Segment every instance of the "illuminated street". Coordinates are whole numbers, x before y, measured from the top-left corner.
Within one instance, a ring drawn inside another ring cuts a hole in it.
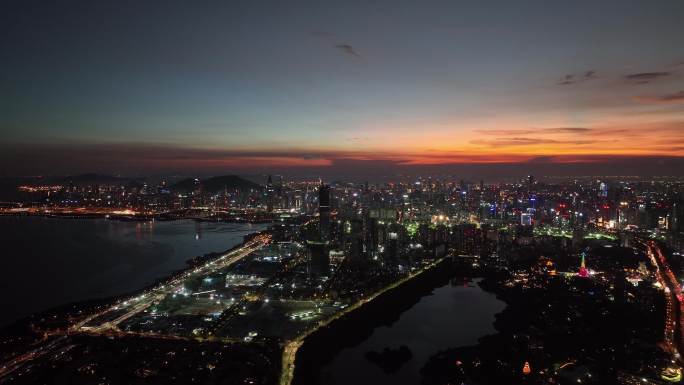
[[[72,327],[72,331],[85,331],[91,333],[101,333],[106,332],[110,329],[117,329],[119,324],[124,321],[147,309],[153,304],[158,302],[182,289],[184,280],[194,275],[207,275],[222,269],[226,268],[257,250],[267,245],[270,241],[269,235],[260,235],[255,238],[238,249],[234,250],[189,271],[178,277],[157,286],[135,297],[131,298],[119,303],[104,311],[93,315],[76,324]],[[89,325],[94,319],[105,316],[111,312],[120,310],[122,308],[126,309],[126,312],[112,320],[104,322],[98,325]]]

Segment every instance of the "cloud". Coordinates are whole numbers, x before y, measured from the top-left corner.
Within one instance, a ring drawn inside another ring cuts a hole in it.
[[[549,128],[527,129],[511,129],[489,130],[476,130],[474,131],[484,135],[503,136],[516,136],[534,134],[546,135],[551,134],[574,134],[589,133],[595,130],[591,128],[579,127],[547,127]]]
[[[667,95],[660,97],[660,100],[665,101],[684,101],[684,91],[679,91],[679,92],[672,94]]]
[[[485,135],[505,136],[514,135],[523,135],[535,133],[537,131],[531,130],[510,129],[508,130],[476,130],[474,131]]]
[[[643,73],[638,73],[625,75],[623,76],[627,79],[634,80],[650,80],[666,76],[668,76],[671,74],[668,72],[647,72]]]
[[[366,142],[370,140],[370,138],[366,137],[353,137],[349,138],[344,139],[349,142],[353,142],[357,143]]]
[[[591,135],[596,136],[609,136],[619,134],[623,136],[627,135],[628,134],[634,134],[634,130],[630,129],[617,129],[607,128],[609,129],[604,128],[604,129],[597,130],[593,130],[591,131]]]
[[[543,128],[541,131],[549,133],[586,133],[594,130],[590,128],[580,127],[553,127],[551,128]]]
[[[587,81],[597,79],[596,71],[592,70],[588,70],[581,75],[569,74],[565,74],[560,81],[555,84],[559,85],[569,85],[578,83],[583,81]]]
[[[526,146],[545,145],[553,144],[554,145],[584,145],[596,143],[595,141],[585,140],[558,140],[541,138],[519,137],[514,137],[512,138],[497,138],[493,140],[473,140],[469,143],[477,145],[482,145],[492,147]]]
[[[651,81],[659,79],[665,77],[672,75],[670,72],[644,72],[642,73],[636,73],[624,75],[623,78],[632,83],[639,84],[643,84],[650,83]]]
[[[343,43],[339,42],[340,39],[333,33],[327,31],[319,30],[309,32],[309,35],[315,38],[324,40],[333,45],[337,49],[346,54],[359,58],[362,56],[355,50],[353,46],[347,43]]]
[[[549,163],[554,161],[556,157],[554,156],[538,156],[528,160],[527,163]]]
[[[649,104],[684,104],[684,91],[680,91],[672,94],[663,95],[659,96],[637,96],[635,99],[636,101]]]
[[[559,155],[527,154],[522,151],[495,151],[484,153],[465,151],[401,152],[329,150],[325,151],[309,150],[305,148],[244,150],[209,148],[190,148],[182,146],[127,143],[111,144],[78,143],[58,145],[24,143],[0,144],[0,176],[35,175],[60,175],[92,172],[134,176],[179,174],[186,175],[223,175],[232,173],[252,175],[256,173],[282,174],[305,178],[311,177],[340,178],[347,180],[392,180],[410,175],[456,174],[467,176],[505,178],[532,173],[544,175],[684,175],[684,156],[601,155],[588,152],[584,147],[581,153]],[[540,143],[539,139],[521,137],[513,139],[518,145]],[[674,151],[681,151],[681,147],[677,142],[669,146]],[[547,143],[565,143],[569,142],[543,140]],[[577,144],[587,141],[572,141]]]
[[[566,74],[561,81],[556,84],[561,85],[566,85],[573,84],[575,83],[574,78],[575,76],[572,74]]]
[[[334,47],[349,55],[359,58],[361,58],[361,57],[351,45],[347,44],[338,44]]]

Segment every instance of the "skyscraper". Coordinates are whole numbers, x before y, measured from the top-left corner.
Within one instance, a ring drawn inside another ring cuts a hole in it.
[[[604,182],[600,182],[599,187],[599,197],[604,197],[602,198],[608,197],[608,185]]]
[[[308,269],[309,274],[320,275],[328,275],[329,273],[330,260],[326,243],[315,241],[307,241]]]
[[[526,226],[530,226],[533,224],[533,220],[532,215],[528,212],[526,213],[522,213],[521,216],[521,225]]]
[[[330,223],[330,187],[322,183],[319,187],[319,212],[320,232],[320,236],[322,241],[327,241],[329,237]]]
[[[275,192],[273,184],[271,175],[268,175],[267,183],[266,187],[267,201],[267,211],[272,213],[273,209],[274,203],[274,198]]]

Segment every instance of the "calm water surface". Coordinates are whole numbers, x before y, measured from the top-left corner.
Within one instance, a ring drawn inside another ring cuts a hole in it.
[[[333,361],[321,369],[322,382],[326,385],[349,384],[409,384],[414,385],[420,383],[420,369],[425,365],[429,358],[440,350],[476,344],[479,337],[496,332],[493,326],[495,315],[504,309],[505,304],[493,295],[484,291],[477,285],[464,286],[460,280],[453,284],[449,284],[435,289],[432,294],[424,297],[410,309],[401,314],[400,318],[389,327],[383,326],[375,329],[368,339],[356,346],[340,351]],[[413,356],[401,366],[399,370],[389,374],[365,357],[369,351],[382,352],[384,348],[397,349],[403,345],[408,346]]]
[[[128,222],[100,219],[62,219],[35,217],[0,217],[0,238],[2,249],[0,256],[0,327],[24,316],[70,302],[122,294],[137,290],[170,273],[185,266],[185,261],[194,256],[226,250],[241,242],[244,235],[264,229],[265,225],[222,223],[200,223],[192,221],[152,222]]]

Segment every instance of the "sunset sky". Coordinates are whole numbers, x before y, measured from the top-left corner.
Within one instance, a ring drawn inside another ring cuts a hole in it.
[[[300,169],[302,173],[334,170],[348,174],[360,166],[384,170],[429,167],[482,170],[482,164],[520,166],[514,169],[524,173],[526,165],[556,165],[570,171],[574,165],[629,174],[634,171],[684,174],[684,1],[640,1],[323,1],[43,1],[4,1],[0,14],[0,127],[2,131],[0,174],[103,172],[126,173],[164,172],[237,173]]]

